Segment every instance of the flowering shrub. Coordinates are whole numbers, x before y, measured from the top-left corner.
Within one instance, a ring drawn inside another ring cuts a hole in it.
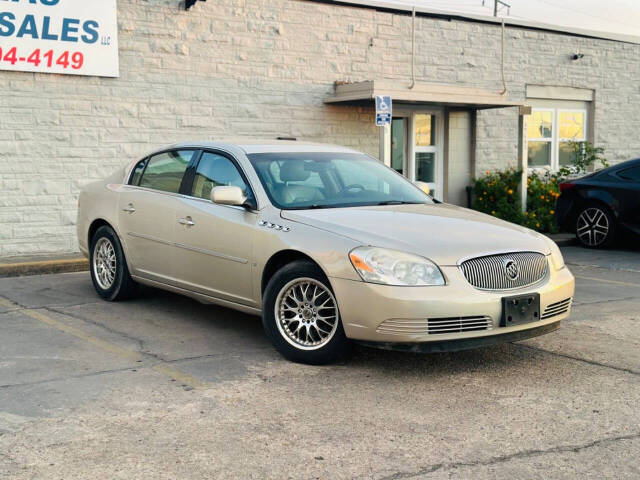
[[[524,224],[525,218],[521,211],[521,204],[518,192],[518,187],[521,176],[520,172],[513,169],[493,172],[486,171],[483,177],[475,180],[473,188],[474,198],[472,206],[474,209],[517,224]]]
[[[525,220],[523,224],[528,227],[537,231],[544,232],[555,232],[554,217],[556,200],[560,194],[558,185],[559,181],[558,175],[547,172],[541,176],[534,173],[529,175],[527,181],[527,207],[525,213]]]
[[[522,214],[520,196],[518,190],[521,177],[521,172],[514,169],[508,169],[502,171],[486,172],[484,176],[475,180],[473,188],[474,196],[472,207],[477,210],[514,223],[526,226],[540,232],[555,232],[554,219],[554,210],[559,191],[557,175],[548,173],[540,176],[534,173],[530,174],[527,181],[527,210]]]
[[[556,199],[560,196],[559,183],[568,176],[585,174],[592,166],[608,167],[608,163],[604,155],[604,148],[594,146],[588,142],[570,142],[573,153],[570,165],[561,167],[559,173],[552,173],[546,169],[544,173],[530,173],[527,179],[527,200],[526,211],[522,214],[520,197],[518,189],[521,178],[521,172],[514,169],[493,172],[485,171],[485,176],[474,181],[472,209],[477,210],[514,223],[522,225],[540,232],[556,232],[554,221]]]

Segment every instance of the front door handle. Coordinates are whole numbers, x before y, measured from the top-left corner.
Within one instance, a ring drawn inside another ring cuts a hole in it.
[[[122,211],[129,213],[134,213],[136,210],[133,205],[132,203],[129,203],[127,207],[122,209]]]
[[[195,222],[193,222],[191,217],[189,216],[185,217],[178,220],[179,223],[188,227],[196,225],[195,224]]]

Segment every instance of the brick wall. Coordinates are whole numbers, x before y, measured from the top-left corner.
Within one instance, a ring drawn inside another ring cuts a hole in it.
[[[300,139],[344,144],[377,155],[378,140],[371,107],[324,106],[323,100],[336,80],[394,79],[409,83],[411,43],[411,16],[298,0],[220,0],[199,3],[188,12],[181,11],[177,0],[150,1],[118,0],[121,78],[115,79],[0,71],[0,246],[0,256],[77,250],[74,225],[77,193],[82,184],[102,178],[121,165],[160,145],[188,139],[294,136]],[[634,119],[640,103],[638,45],[507,28],[506,78],[511,99],[523,100],[526,82],[592,88],[596,91],[596,143],[606,147],[612,162],[640,154],[640,141]],[[418,81],[474,86],[500,91],[500,26],[419,17],[417,21],[416,74]],[[478,117],[477,162],[479,170],[516,163],[517,115],[514,108],[481,112]],[[579,51],[586,56],[578,62],[569,61],[569,55]]]

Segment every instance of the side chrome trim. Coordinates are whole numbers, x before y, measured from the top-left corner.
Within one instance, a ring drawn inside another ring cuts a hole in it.
[[[143,234],[132,232],[128,232],[128,235],[133,237],[140,238],[158,243],[169,246],[172,246],[199,253],[239,263],[246,264],[248,263],[248,259],[241,258],[228,255],[215,251],[192,246],[180,243],[167,241],[159,238]]]
[[[261,315],[262,310],[259,308],[237,303],[230,301],[221,299],[189,290],[141,277],[132,275],[132,278],[136,281],[143,284],[180,294],[193,298],[204,303],[214,304],[229,308],[253,315]]]
[[[287,226],[284,226],[270,222],[262,220],[258,221],[258,226],[264,227],[280,231],[287,232],[291,231],[291,227]]]
[[[248,259],[237,257],[232,256],[218,252],[210,250],[192,246],[180,243],[174,243],[173,245],[179,248],[183,248],[183,249],[196,252],[215,257],[220,258],[239,263],[246,264],[248,263]]]
[[[146,239],[147,240],[166,245],[170,246],[174,246],[173,242],[161,239],[160,238],[144,234],[142,234],[134,232],[127,232],[127,235],[138,238]]]

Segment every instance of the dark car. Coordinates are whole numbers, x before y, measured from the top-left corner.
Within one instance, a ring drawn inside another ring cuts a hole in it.
[[[557,203],[555,218],[557,226],[564,231],[575,232],[578,241],[587,248],[603,248],[611,245],[619,232],[626,231],[640,236],[640,159],[635,159],[602,170],[579,179],[564,182],[559,185],[561,193]]]

